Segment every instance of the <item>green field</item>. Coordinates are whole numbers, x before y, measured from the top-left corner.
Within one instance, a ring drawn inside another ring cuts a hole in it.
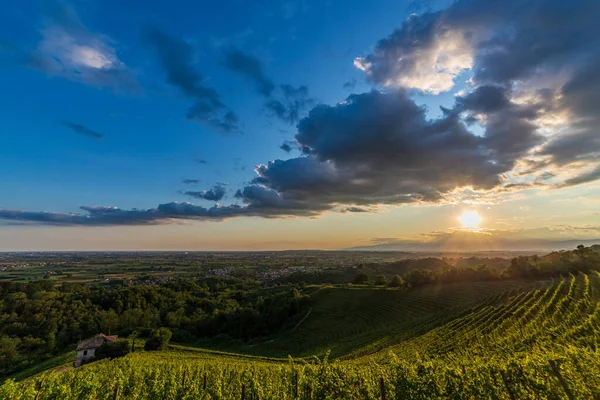
[[[218,352],[177,345],[165,352],[137,352],[113,361],[100,361],[66,372],[39,374],[21,381],[9,380],[0,387],[0,399],[86,399],[104,398],[160,399],[309,399],[454,398],[486,398],[509,399],[538,398],[600,398],[600,354],[598,347],[600,336],[600,279],[596,273],[548,281],[511,281],[429,286],[412,290],[391,290],[356,287],[350,288],[328,287],[313,294],[315,300],[309,315],[298,326],[268,341]],[[331,349],[329,357],[323,355]]]
[[[295,357],[306,357],[330,351],[332,357],[349,358],[397,343],[409,337],[426,332],[430,329],[454,318],[468,310],[479,301],[500,302],[508,295],[544,284],[520,281],[504,281],[502,282],[478,282],[428,286],[413,290],[395,290],[391,289],[353,286],[345,287],[326,287],[311,294],[313,307],[306,319],[293,331],[280,335],[264,344],[242,347],[231,347],[234,351],[285,358],[289,353]]]

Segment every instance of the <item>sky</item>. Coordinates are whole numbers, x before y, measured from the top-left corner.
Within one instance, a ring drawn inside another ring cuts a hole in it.
[[[422,249],[471,245],[474,249],[549,248],[572,240],[591,241],[600,238],[600,49],[600,2],[593,0],[471,0],[441,1],[275,0],[165,3],[161,1],[71,0],[25,0],[4,5],[0,22],[0,251],[41,250],[243,250],[332,249],[391,244]],[[465,225],[463,215],[476,212],[481,221]]]

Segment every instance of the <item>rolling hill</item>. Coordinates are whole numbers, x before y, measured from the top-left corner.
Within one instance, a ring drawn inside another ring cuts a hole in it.
[[[190,347],[172,346],[172,350],[161,352],[137,352],[113,361],[102,360],[67,372],[42,374],[19,382],[10,379],[0,387],[0,398],[11,399],[162,398],[167,399],[297,399],[464,398],[597,398],[600,394],[599,358],[600,328],[600,278],[594,273],[543,282],[487,282],[433,286],[408,291],[362,288],[324,288],[314,295],[313,309],[300,325],[292,330],[266,342],[238,348],[239,354],[210,351]],[[292,359],[260,357],[265,356],[284,356],[290,353],[305,357]]]

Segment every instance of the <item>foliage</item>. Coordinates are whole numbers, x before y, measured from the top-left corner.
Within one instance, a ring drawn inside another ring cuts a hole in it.
[[[365,284],[370,282],[370,278],[367,274],[363,273],[358,273],[354,279],[353,283],[356,284]]]
[[[110,362],[106,360],[67,372],[34,377],[21,382],[9,380],[0,387],[0,398],[11,400],[31,399],[38,396],[38,400],[51,399],[116,398],[153,399],[188,399],[203,398],[240,399],[243,391],[246,399],[382,399],[382,386],[388,398],[433,399],[463,398],[468,399],[600,398],[600,347],[600,275],[594,272],[560,278],[548,285],[538,285],[528,290],[510,288],[464,306],[445,319],[422,332],[411,330],[407,325],[393,345],[344,360],[330,360],[329,354],[317,359],[281,361],[197,351],[138,352]],[[346,289],[339,292],[403,295],[405,292],[373,289]],[[412,297],[412,307],[424,307],[430,297]],[[503,282],[489,282],[489,287],[502,286]]]
[[[95,359],[99,360],[105,358],[113,359],[127,355],[131,349],[131,345],[129,340],[123,339],[119,339],[114,342],[108,342],[99,347],[95,352]]]
[[[388,285],[387,284],[388,282],[386,277],[384,276],[386,275],[379,275],[376,277],[375,284],[375,285],[382,286]]]
[[[153,331],[148,341],[146,341],[144,348],[146,350],[163,350],[167,349],[170,340],[172,336],[172,332],[167,328],[160,328]]]
[[[0,376],[15,372],[74,346],[80,340],[101,332],[127,334],[138,328],[140,332],[165,327],[176,330],[178,338],[192,341],[219,336],[245,340],[269,335],[295,323],[310,306],[310,299],[292,286],[265,290],[251,282],[235,279],[211,278],[202,282],[186,281],[176,281],[154,286],[135,286],[106,288],[66,282],[57,287],[52,281],[42,280],[26,283],[0,282]],[[263,299],[257,303],[257,297]]]
[[[393,287],[399,287],[404,286],[405,282],[401,275],[396,274],[389,283],[388,286]]]

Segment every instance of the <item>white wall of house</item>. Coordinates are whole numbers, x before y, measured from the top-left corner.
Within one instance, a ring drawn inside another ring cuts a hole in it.
[[[95,357],[95,350],[97,349],[89,349],[87,350],[81,350],[77,351],[77,360],[75,366],[79,366]]]

